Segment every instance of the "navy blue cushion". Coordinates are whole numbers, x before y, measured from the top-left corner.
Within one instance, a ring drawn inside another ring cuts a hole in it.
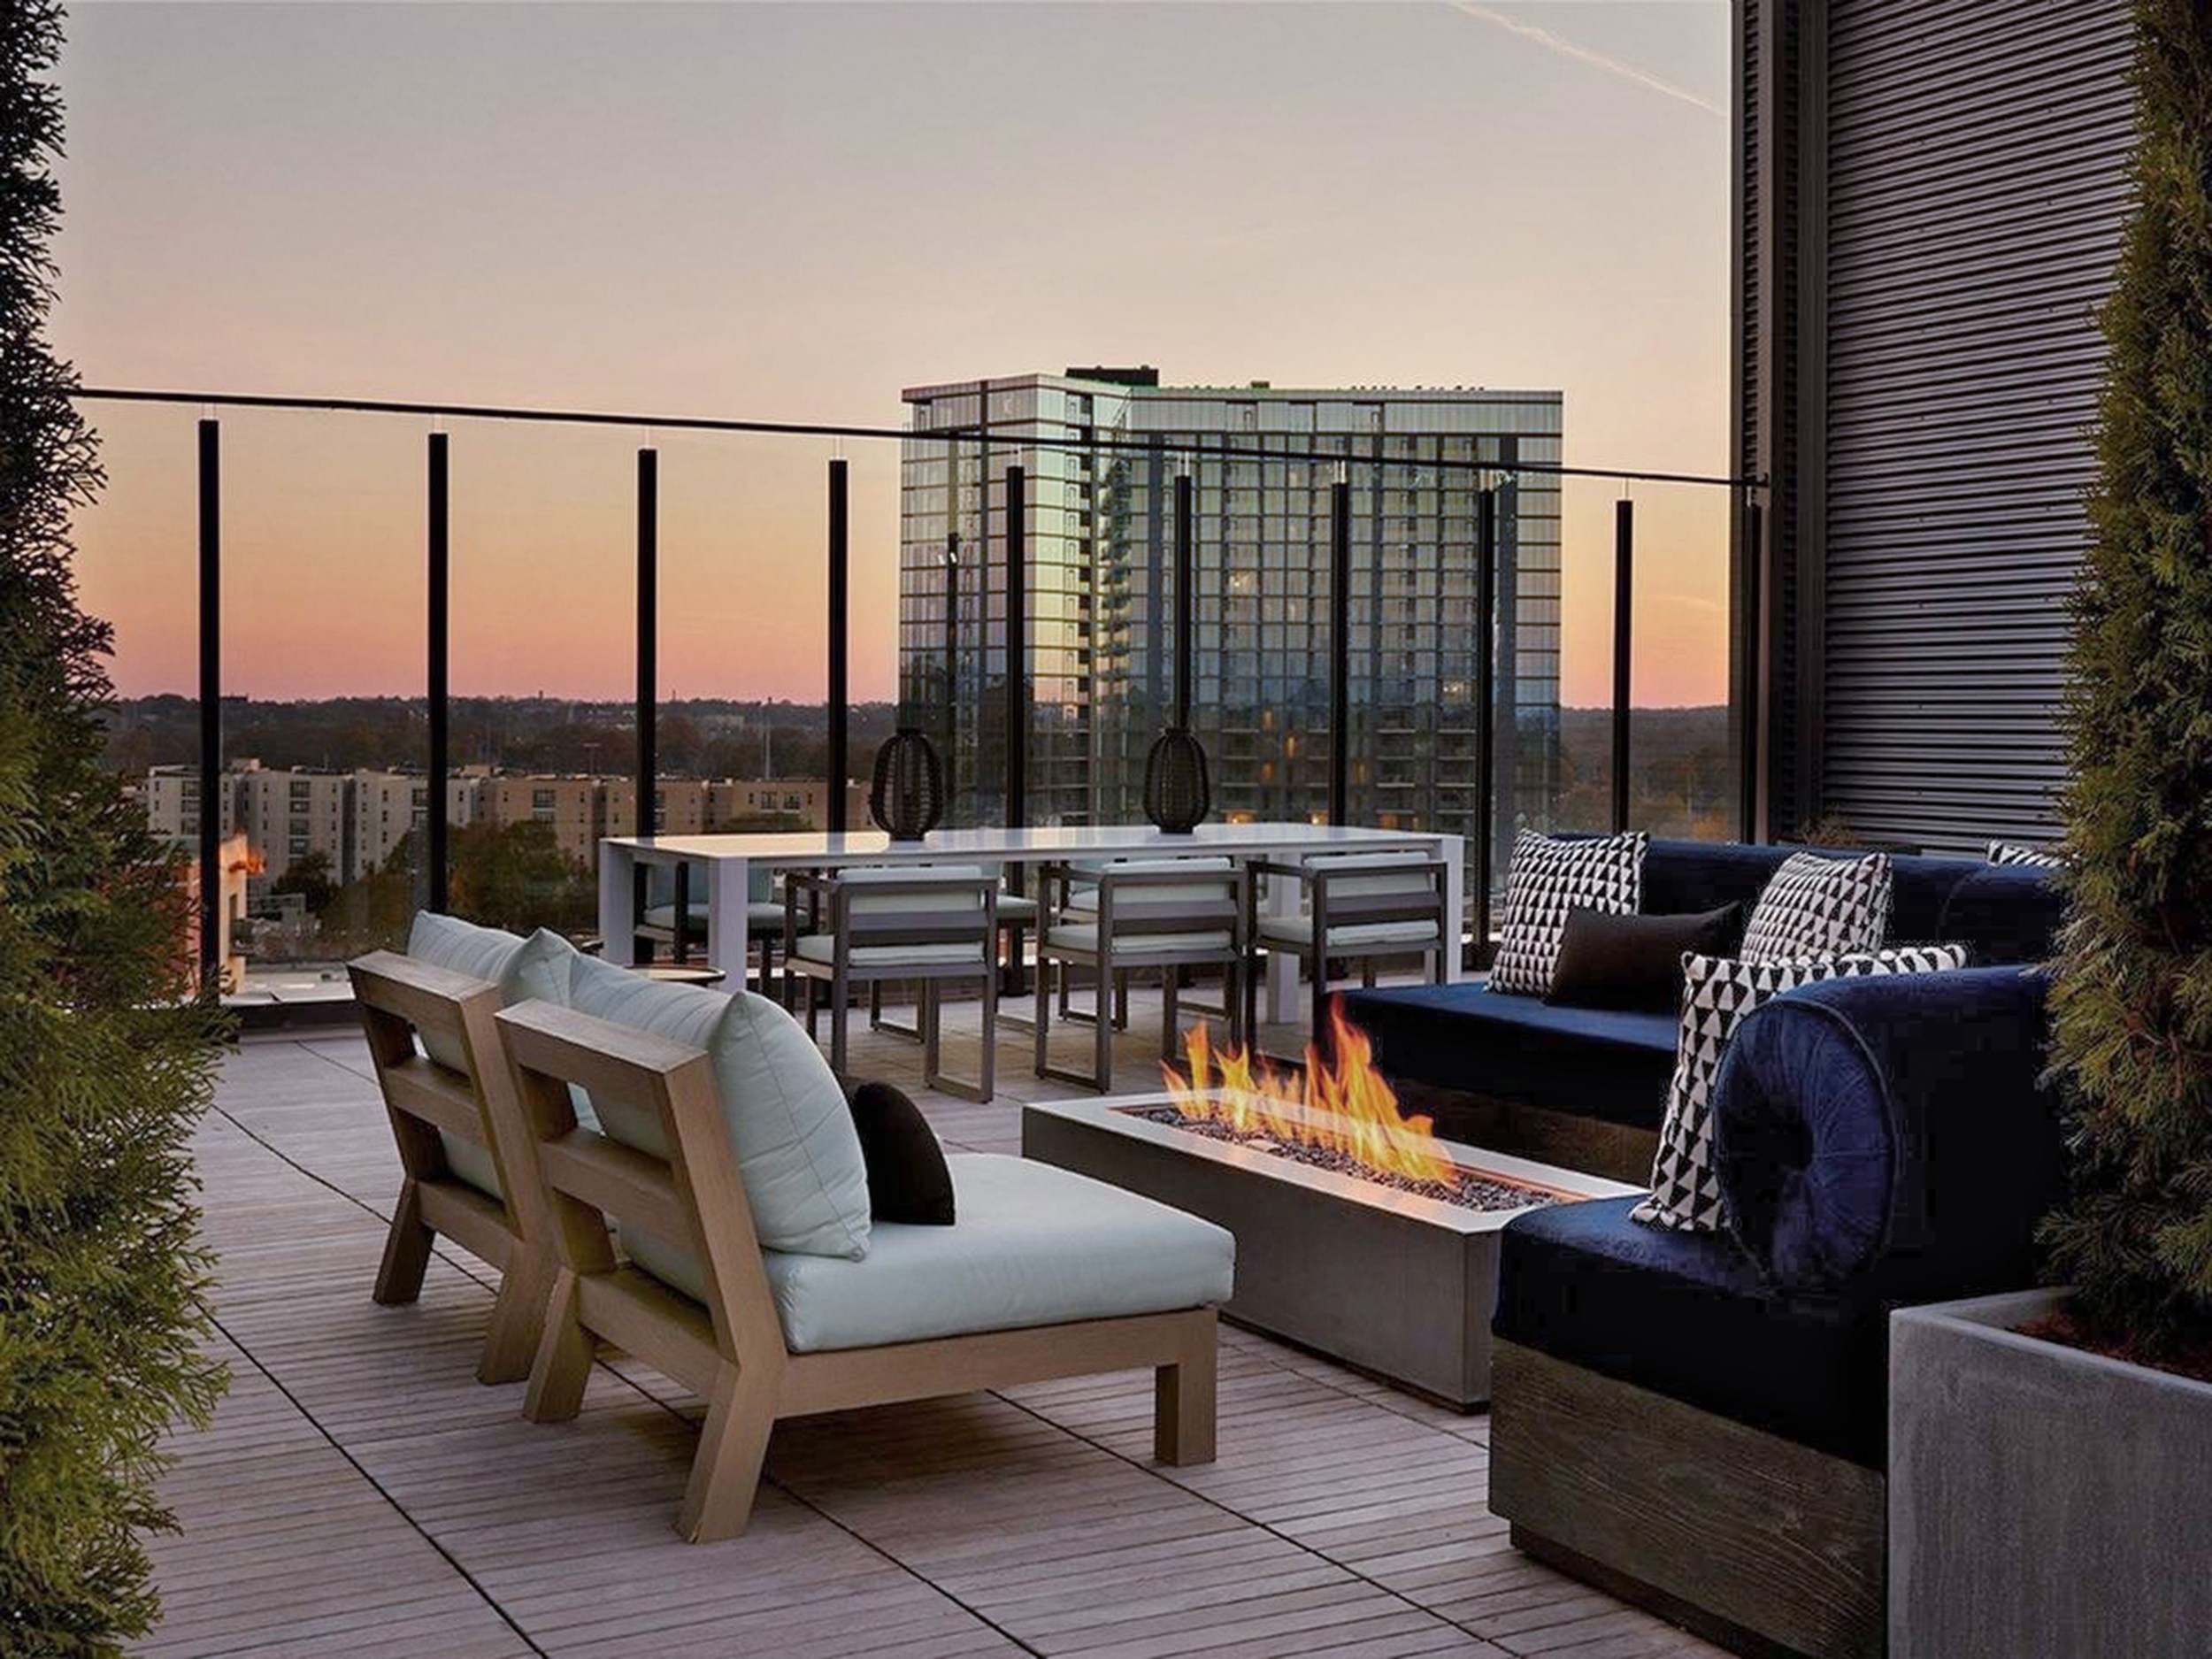
[[[1962,880],[1986,866],[1978,859],[1955,856],[1893,856],[1893,903],[1886,942],[1893,944],[1952,941],[1940,931],[1946,906],[1954,890]]]
[[[1495,1334],[1563,1360],[1876,1468],[1882,1464],[1886,1407],[1886,1310],[1878,1302],[1778,1296],[1730,1239],[1647,1227],[1629,1219],[1633,1197],[1550,1206],[1517,1217],[1502,1233]]]
[[[1936,937],[1969,944],[1975,964],[2038,964],[2055,955],[2058,933],[2064,919],[2066,902],[2054,870],[2029,865],[1978,865],[1950,890]]]
[[[1741,903],[1747,918],[1770,879],[1793,849],[1774,846],[1655,839],[1647,847],[1642,869],[1641,911],[1649,914],[1678,914],[1709,910],[1731,902]]]
[[[1678,1021],[1672,1014],[1552,1006],[1532,996],[1492,993],[1484,986],[1463,984],[1352,992],[1343,997],[1347,1015],[1371,1038],[1378,1064],[1389,1077],[1578,1114],[1655,1132],[1661,1122],[1674,1062]]]
[[[1732,1041],[1713,1092],[1715,1164],[1730,1230],[1774,1286],[1793,1290],[1844,1289],[1906,1302],[1967,1295],[2032,1283],[2035,1225],[2059,1193],[2062,1133],[2055,1098],[2043,1086],[2047,1033],[2045,976],[2014,966],[1932,974],[1828,981],[1787,993],[1748,1015]]]

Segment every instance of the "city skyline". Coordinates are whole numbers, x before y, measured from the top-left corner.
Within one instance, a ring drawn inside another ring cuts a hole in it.
[[[898,387],[1044,362],[1156,361],[1188,381],[1563,386],[1576,463],[1725,471],[1726,253],[1725,7],[1692,0],[1659,5],[1194,7],[88,8],[60,77],[73,115],[57,341],[93,382],[896,424]],[[225,412],[227,687],[264,698],[408,692],[420,686],[422,420]],[[626,620],[633,452],[645,434],[454,423],[454,687],[460,694],[619,695],[632,674]],[[822,684],[822,441],[661,434],[664,695],[810,697]],[[81,524],[86,600],[118,624],[117,680],[128,694],[191,687],[191,410],[103,407],[109,495]],[[1700,703],[1724,695],[1724,508],[1721,492],[1639,487],[1638,703]],[[898,445],[854,443],[854,695],[894,695]],[[1564,700],[1604,700],[1613,484],[1601,479],[1565,492]],[[1440,211],[1408,218],[1371,192],[1379,168]],[[1065,65],[1081,61],[1090,96],[1064,98]],[[155,247],[165,280],[140,280]]]

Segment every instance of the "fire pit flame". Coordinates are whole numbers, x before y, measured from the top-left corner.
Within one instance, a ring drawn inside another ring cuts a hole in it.
[[[1343,1156],[1374,1171],[1417,1181],[1457,1186],[1461,1171],[1438,1143],[1427,1116],[1405,1117],[1390,1086],[1372,1064],[1371,1044],[1333,999],[1328,1011],[1335,1059],[1325,1064],[1315,1044],[1307,1045],[1303,1071],[1284,1071],[1242,1048],[1215,1052],[1205,1024],[1194,1026],[1186,1040],[1188,1081],[1166,1063],[1162,1065],[1170,1098],[1184,1117],[1218,1123],[1243,1140],[1271,1139],[1286,1145],[1308,1147]]]

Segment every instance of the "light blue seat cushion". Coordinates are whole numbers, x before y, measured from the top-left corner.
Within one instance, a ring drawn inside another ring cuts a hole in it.
[[[705,1051],[711,1060],[718,1098],[760,1240],[767,1248],[857,1260],[870,1250],[870,1203],[859,1141],[842,1087],[802,1027],[777,1004],[747,991],[731,993],[660,981],[593,958],[579,958],[572,977],[570,1004],[578,1011]],[[659,1125],[635,1108],[610,1099],[595,1102],[603,1132],[614,1140],[659,1158],[669,1155]],[[687,1252],[624,1228],[624,1244],[639,1264],[672,1283],[697,1282],[697,1266]]]
[[[481,926],[454,917],[425,911],[413,918],[406,953],[410,958],[497,986],[503,1008],[537,999],[566,1006],[572,965],[582,957],[565,938],[541,927],[526,940],[503,930]],[[457,1177],[490,1196],[502,1196],[495,1162],[487,1148],[440,1132],[448,1165]],[[441,1032],[420,1033],[422,1049],[435,1064],[466,1073],[466,1059],[455,1041]]]
[[[763,1257],[789,1349],[794,1352],[872,1347],[976,1333],[1218,1305],[1233,1293],[1234,1236],[1217,1225],[1150,1200],[1049,1165],[979,1153],[948,1157],[958,1220],[950,1227],[877,1223],[864,1262],[768,1252]]]

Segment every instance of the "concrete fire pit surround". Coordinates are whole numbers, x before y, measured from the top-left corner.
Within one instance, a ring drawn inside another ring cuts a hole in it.
[[[1216,1222],[1237,1237],[1235,1295],[1222,1311],[1236,1322],[1310,1348],[1466,1411],[1488,1400],[1499,1233],[1522,1210],[1476,1210],[1305,1163],[1288,1155],[1217,1139],[1138,1115],[1174,1102],[1163,1094],[1031,1103],[1023,1110],[1023,1156],[1093,1177]],[[1640,1188],[1455,1142],[1439,1142],[1446,1155],[1470,1171],[1544,1189],[1563,1201],[1629,1194]]]

